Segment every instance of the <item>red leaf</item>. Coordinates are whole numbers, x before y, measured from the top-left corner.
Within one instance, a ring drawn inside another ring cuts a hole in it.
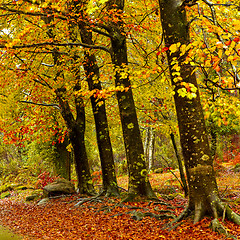
[[[236,37],[232,40],[237,43],[238,42],[240,41],[240,38],[238,37]]]
[[[227,41],[226,40],[225,45],[228,46],[231,44],[231,40]]]
[[[164,47],[161,51],[162,52],[166,52],[169,48],[168,47]]]

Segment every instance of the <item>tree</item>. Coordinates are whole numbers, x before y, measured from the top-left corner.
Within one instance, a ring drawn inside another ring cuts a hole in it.
[[[189,189],[189,202],[185,211],[179,217],[177,221],[194,213],[194,223],[201,220],[206,215],[214,216],[214,222],[218,222],[217,218],[225,212],[228,219],[240,225],[240,217],[227,206],[222,201],[219,196],[213,165],[211,154],[208,142],[207,133],[204,120],[203,112],[200,101],[199,92],[197,86],[196,76],[193,69],[186,60],[188,53],[184,53],[180,50],[180,46],[185,46],[189,44],[189,35],[185,7],[189,1],[167,0],[159,0],[162,25],[165,42],[165,46],[170,49],[167,52],[168,62],[172,84],[175,88],[175,93],[174,97],[179,127],[182,148],[186,170]]]
[[[128,194],[128,198],[124,199],[127,201],[132,199],[137,195],[141,195],[150,198],[157,198],[151,187],[148,177],[148,173],[144,157],[143,145],[140,133],[136,112],[129,75],[126,71],[126,68],[128,64],[126,38],[126,34],[124,31],[124,23],[121,15],[124,9],[124,1],[118,0],[111,0],[107,2],[107,10],[115,13],[115,16],[109,15],[109,22],[107,29],[110,36],[112,51],[111,58],[115,68],[115,84],[116,88],[122,88],[126,90],[122,91],[117,91],[117,97],[121,121],[126,154],[128,165],[129,177]],[[116,15],[118,19],[113,19]]]
[[[116,177],[112,146],[109,133],[108,123],[104,98],[98,98],[96,94],[92,94],[90,98],[92,106],[95,122],[97,140],[100,158],[102,171],[103,185],[103,190],[106,195],[119,195]],[[100,80],[100,72],[97,63],[95,55],[85,49],[84,54],[84,60],[83,65],[85,72],[86,78],[88,85],[89,91],[102,91],[102,88]],[[88,45],[94,45],[92,38],[92,34],[91,30],[84,21],[86,21],[88,17],[86,14],[86,9],[87,1],[74,1],[74,8],[81,16],[83,20],[78,25],[79,30],[82,42]]]
[[[28,15],[33,17],[27,20],[23,18],[19,18],[22,23],[22,29],[18,27],[17,23],[13,21],[11,25],[7,26],[15,32],[15,35],[6,37],[6,42],[15,41],[11,38],[18,39],[20,34],[23,38],[27,37],[22,32],[29,32],[30,37],[24,40],[31,43],[28,46],[31,50],[24,52],[27,44],[22,44],[19,51],[14,49],[13,45],[10,43],[8,51],[6,48],[6,71],[12,71],[9,69],[17,69],[21,66],[20,74],[15,74],[17,85],[21,91],[29,93],[22,100],[20,96],[19,102],[27,104],[31,104],[37,106],[54,106],[59,109],[67,127],[70,141],[74,152],[74,158],[80,193],[92,194],[94,190],[91,180],[91,176],[87,156],[84,138],[85,126],[85,115],[84,102],[81,95],[73,94],[81,89],[81,81],[79,65],[72,62],[71,55],[71,45],[67,50],[70,57],[68,67],[73,71],[72,75],[65,71],[66,64],[65,60],[57,47],[53,47],[58,41],[57,29],[67,25],[60,24],[56,26],[56,10],[50,3],[46,2],[46,6],[42,8],[42,12],[40,13],[36,10],[37,13],[32,15],[24,9],[29,3],[24,2],[19,9],[16,3],[9,8],[2,4],[2,11],[11,12],[16,10],[20,15]],[[50,51],[41,46],[31,49],[39,41],[46,39],[50,41],[44,46],[48,46],[52,49]],[[44,27],[34,36],[32,31],[33,25],[39,29],[42,23]],[[51,63],[47,65],[35,55],[45,55],[44,59]],[[46,67],[36,69],[36,63]],[[34,8],[39,3],[34,3],[29,5]],[[12,63],[7,62],[10,55],[12,58]],[[53,68],[53,72],[49,73],[49,68]],[[53,105],[45,102],[54,102]],[[71,87],[67,90],[67,85]],[[42,36],[38,35],[41,31]],[[10,17],[14,18],[15,14]],[[33,75],[31,77],[30,71]]]
[[[74,94],[74,99],[76,111],[76,117],[72,114],[69,102],[66,98],[66,86],[60,86],[55,91],[56,97],[60,107],[62,116],[67,125],[69,136],[70,141],[73,148],[74,156],[74,160],[78,181],[78,185],[79,193],[94,194],[94,189],[91,181],[91,177],[86,148],[85,143],[85,111],[84,102],[80,95]],[[81,88],[81,77],[79,68],[80,68],[79,64],[75,63],[76,59],[73,55],[73,60],[71,69],[74,73],[73,78],[75,78],[75,83],[73,88],[77,93]],[[53,51],[52,55],[53,61],[54,66],[58,67],[54,79],[56,80],[60,77],[64,79],[66,73],[62,72],[61,66],[62,64],[60,60],[61,58],[58,52]],[[48,16],[42,18],[47,26],[47,34],[54,43],[56,37],[54,31],[52,21],[54,21],[54,16]],[[71,40],[74,40],[71,30],[69,36]]]

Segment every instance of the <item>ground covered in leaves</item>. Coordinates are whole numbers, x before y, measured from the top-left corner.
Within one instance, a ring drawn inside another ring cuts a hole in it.
[[[92,239],[162,239],[226,239],[226,236],[222,236],[212,231],[209,227],[211,219],[206,218],[193,226],[191,219],[185,220],[178,228],[171,231],[163,230],[163,226],[172,219],[158,219],[153,216],[166,215],[171,216],[180,214],[188,202],[182,195],[180,191],[178,193],[178,186],[171,174],[156,174],[151,176],[151,180],[154,187],[159,193],[159,202],[142,201],[120,204],[120,199],[112,198],[102,198],[92,201],[88,201],[76,207],[74,205],[80,201],[84,197],[77,195],[52,199],[45,205],[38,206],[37,201],[28,203],[18,198],[7,198],[0,200],[0,225],[7,226],[13,231],[23,235],[25,239],[31,239],[35,240],[40,239],[58,240],[67,239],[71,240]],[[218,181],[220,185],[220,191],[222,198],[224,198],[236,212],[240,213],[239,201],[240,195],[239,173],[233,174],[225,172],[218,177]],[[223,224],[230,234],[240,239],[240,226],[224,220]],[[167,182],[167,189],[170,186],[177,189],[177,191],[172,194],[167,193],[161,194]],[[127,178],[120,178],[121,185],[126,186]],[[148,214],[139,217],[139,212]],[[163,176],[165,181],[163,182]]]

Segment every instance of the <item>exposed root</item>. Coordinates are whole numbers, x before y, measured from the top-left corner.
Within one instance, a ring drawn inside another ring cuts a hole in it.
[[[219,219],[214,218],[216,219],[214,219],[211,221],[210,228],[214,231],[220,233],[218,234],[223,234],[227,236],[228,236],[228,232],[227,231],[223,226],[218,220]]]
[[[178,222],[182,221],[182,220],[187,218],[188,217],[192,214],[192,212],[189,207],[186,207],[182,213],[176,218],[171,222],[167,224],[163,227],[164,230],[167,229],[170,231],[176,228],[180,225]],[[177,223],[179,224],[174,224]]]
[[[129,191],[125,189],[125,188],[118,186],[119,190],[126,192]]]
[[[110,186],[104,187],[101,185],[103,184],[99,184],[95,186],[99,187],[99,193],[100,191],[99,195],[101,196],[110,197],[118,197],[120,196],[119,191],[119,187],[108,185]],[[125,188],[124,190],[126,191]]]
[[[171,214],[170,215],[166,214],[155,214],[151,212],[143,212],[134,210],[134,211],[129,212],[126,214],[130,214],[133,219],[139,221],[143,219],[145,217],[150,217],[154,218],[158,220],[168,219],[170,218],[174,219],[175,217],[175,215]]]
[[[100,200],[100,195],[96,195],[98,196],[87,198],[78,199],[78,201],[74,206],[74,207],[78,207],[78,206],[82,205],[87,202],[91,202],[98,201],[98,202],[102,200]]]
[[[151,201],[150,201],[148,205],[152,205],[150,204],[157,205],[164,205],[170,207],[171,206],[171,208],[175,208],[173,207],[172,207],[169,203],[158,200],[159,201],[153,201],[155,202]]]
[[[211,222],[211,223],[209,227],[214,231],[220,234],[224,234],[226,237],[226,239],[235,239],[237,240],[237,237],[234,236],[229,234],[222,224],[220,223],[218,219],[214,218]]]
[[[229,235],[227,231],[221,223],[219,222],[218,217],[222,216],[223,222],[225,218],[226,218],[236,224],[240,225],[240,216],[233,211],[229,206],[224,204],[219,198],[216,198],[211,200],[210,211],[206,209],[206,208],[205,204],[203,207],[203,203],[199,202],[195,203],[194,210],[188,206],[178,217],[171,222],[166,225],[165,225],[164,229],[168,229],[170,231],[174,229],[180,225],[182,220],[185,219],[194,213],[194,223],[196,223],[200,221],[207,213],[211,213],[211,214],[214,218],[211,223],[210,227],[213,231],[226,235],[227,238],[236,239],[236,237]]]
[[[126,202],[130,202],[134,201],[134,200],[138,195],[134,193],[128,193],[127,197],[126,197],[121,201],[122,203]]]
[[[202,203],[201,200],[200,202],[196,202],[195,205],[195,209],[194,220],[194,224],[195,224],[200,221],[205,213],[205,208]]]
[[[216,209],[221,217],[222,214],[224,221],[225,217],[230,221],[231,221],[236,224],[240,225],[240,215],[239,215],[232,210],[229,206],[220,201],[219,200],[216,204]]]
[[[119,197],[120,195],[118,189],[118,188],[113,187],[109,187],[105,192],[105,197]]]

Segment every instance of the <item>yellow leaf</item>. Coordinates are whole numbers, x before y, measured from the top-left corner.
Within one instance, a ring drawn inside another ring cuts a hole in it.
[[[171,54],[176,52],[178,49],[178,44],[172,44],[169,48],[169,49],[171,53]]]

